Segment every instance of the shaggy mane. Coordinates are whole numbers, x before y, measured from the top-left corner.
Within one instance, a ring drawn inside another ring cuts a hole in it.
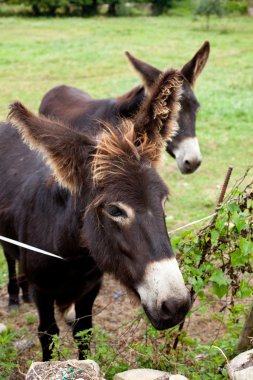
[[[105,180],[109,175],[116,174],[123,174],[127,169],[127,165],[123,165],[131,160],[140,161],[145,161],[154,166],[158,163],[167,140],[171,139],[177,132],[178,129],[176,121],[180,107],[179,101],[181,94],[182,80],[182,76],[178,71],[171,69],[161,74],[153,87],[150,95],[143,104],[134,118],[132,119],[123,120],[120,125],[116,128],[104,123],[104,131],[101,135],[97,145],[92,164],[92,176],[95,183]]]
[[[92,164],[92,176],[95,183],[101,182],[111,175],[119,175],[125,173],[126,167],[121,163],[132,161],[140,162],[142,160],[146,160],[150,162],[158,162],[160,155],[157,145],[149,140],[147,134],[144,134],[138,137],[134,129],[134,123],[129,120],[124,120],[121,125],[116,128],[108,124],[104,125],[104,130],[98,143]]]

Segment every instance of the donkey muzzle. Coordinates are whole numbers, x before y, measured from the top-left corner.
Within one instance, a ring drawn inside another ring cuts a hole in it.
[[[147,265],[143,279],[137,288],[138,293],[140,297],[143,308],[150,321],[156,329],[161,330],[174,326],[182,321],[185,317],[191,306],[191,301],[189,292],[185,286],[183,278],[178,266],[176,259],[173,257],[150,263]]]
[[[190,174],[197,170],[197,168],[201,165],[202,159],[202,158],[197,138],[195,137],[191,137],[193,138],[187,138],[183,140],[179,143],[177,148],[175,149],[174,153],[178,167],[180,170],[182,174]]]

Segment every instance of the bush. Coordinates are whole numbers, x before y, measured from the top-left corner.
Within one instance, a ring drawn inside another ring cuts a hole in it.
[[[250,3],[250,1],[248,0],[227,0],[225,6],[225,10],[229,13],[235,13],[246,14],[247,12],[248,7]]]
[[[198,6],[195,11],[196,16],[197,15],[201,15],[206,16],[206,28],[208,31],[210,24],[210,16],[212,15],[216,15],[220,17],[224,14],[225,10],[224,5],[222,0],[200,0],[200,2]]]

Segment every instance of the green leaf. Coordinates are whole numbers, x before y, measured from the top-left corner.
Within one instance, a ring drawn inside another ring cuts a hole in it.
[[[237,296],[240,296],[238,297],[243,298],[250,297],[252,294],[253,289],[252,286],[249,285],[245,280],[241,280],[240,282],[240,286],[237,292]]]
[[[243,255],[245,255],[250,256],[248,255],[253,254],[253,241],[251,241],[245,238],[241,237],[240,240],[239,246],[241,251]]]
[[[221,298],[225,295],[227,294],[228,290],[228,286],[226,285],[222,285],[214,284],[212,287],[212,293],[216,295],[220,298]]]
[[[216,230],[212,230],[211,233],[211,242],[212,246],[216,245],[218,241],[219,237],[219,232]]]
[[[232,267],[239,266],[244,266],[248,261],[248,257],[242,254],[241,250],[239,249],[237,249],[237,250],[232,253],[231,252],[230,258],[231,256],[231,263]]]
[[[216,270],[215,270],[209,280],[215,283],[219,286],[226,285],[226,286],[232,281],[226,277],[222,270],[218,269]]]
[[[235,225],[238,232],[239,233],[244,229],[245,229],[247,225],[245,219],[244,215],[240,215],[239,213],[235,212],[232,216],[232,220]]]
[[[227,205],[227,208],[230,213],[233,214],[236,212],[240,212],[240,209],[238,204],[235,203],[231,203]]]

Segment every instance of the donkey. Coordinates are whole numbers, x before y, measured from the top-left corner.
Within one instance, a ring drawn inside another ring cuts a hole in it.
[[[126,54],[129,60],[143,81],[143,85],[136,87],[127,93],[115,99],[94,99],[88,94],[79,89],[63,85],[51,89],[43,98],[39,110],[41,114],[55,118],[78,130],[82,130],[93,129],[96,135],[98,129],[102,128],[104,121],[116,126],[120,117],[128,118],[134,115],[138,110],[140,106],[154,84],[158,79],[162,72],[156,68],[136,58],[127,52]],[[185,64],[181,70],[183,77],[183,92],[181,98],[181,110],[179,114],[178,123],[179,127],[178,132],[172,139],[167,141],[166,150],[171,156],[175,158],[181,173],[186,174],[193,173],[200,165],[202,160],[198,142],[195,133],[196,114],[199,107],[199,103],[194,95],[193,88],[198,77],[204,68],[208,59],[210,48],[210,44],[206,41],[201,47],[190,61]]]
[[[80,341],[77,332],[92,328],[92,306],[100,288],[104,271],[112,273],[138,298],[148,318],[156,329],[166,329],[182,321],[190,307],[190,297],[171,247],[164,218],[164,203],[168,195],[168,189],[157,173],[156,168],[166,141],[174,135],[183,75],[175,70],[169,70],[161,75],[133,119],[123,119],[119,127],[115,128],[108,124],[100,133],[94,134],[69,128],[60,122],[50,120],[42,116],[35,116],[18,101],[10,107],[10,123],[3,123],[0,127],[0,234],[52,252],[62,257],[62,260],[29,252],[25,249],[16,249],[20,257],[20,265],[29,283],[39,315],[39,325],[38,329],[44,361],[51,358],[52,335],[60,333],[54,317],[54,302],[62,309],[75,303],[76,322],[73,326],[73,335],[79,345],[79,358],[83,359],[88,345]],[[13,252],[14,247],[6,243],[3,250]]]
[[[92,99],[91,96],[79,89],[67,86],[62,86],[56,87],[51,90],[44,96],[39,109],[40,113],[60,121],[72,128],[95,136],[103,130],[105,121],[114,126],[118,125],[120,118],[129,118],[134,116],[140,107],[144,100],[149,94],[154,84],[160,77],[161,71],[127,53],[127,56],[136,70],[141,76],[143,80],[143,86],[139,86],[124,95],[114,99]],[[199,104],[193,92],[193,87],[198,77],[204,68],[208,58],[210,47],[209,42],[205,42],[192,59],[182,68],[181,73],[183,77],[183,93],[180,100],[181,108],[178,119],[179,126],[177,133],[168,140],[166,144],[166,149],[177,161],[178,166],[182,173],[188,174],[195,171],[201,162],[201,156],[197,139],[195,135],[195,127],[196,115]],[[8,287],[9,295],[9,309],[14,309],[18,307],[19,303],[19,285],[22,289],[23,297],[24,302],[29,302],[29,294],[26,282],[21,269],[18,280],[16,273],[16,263],[17,255],[9,255],[5,249],[5,255],[7,260],[9,275],[9,283]]]

